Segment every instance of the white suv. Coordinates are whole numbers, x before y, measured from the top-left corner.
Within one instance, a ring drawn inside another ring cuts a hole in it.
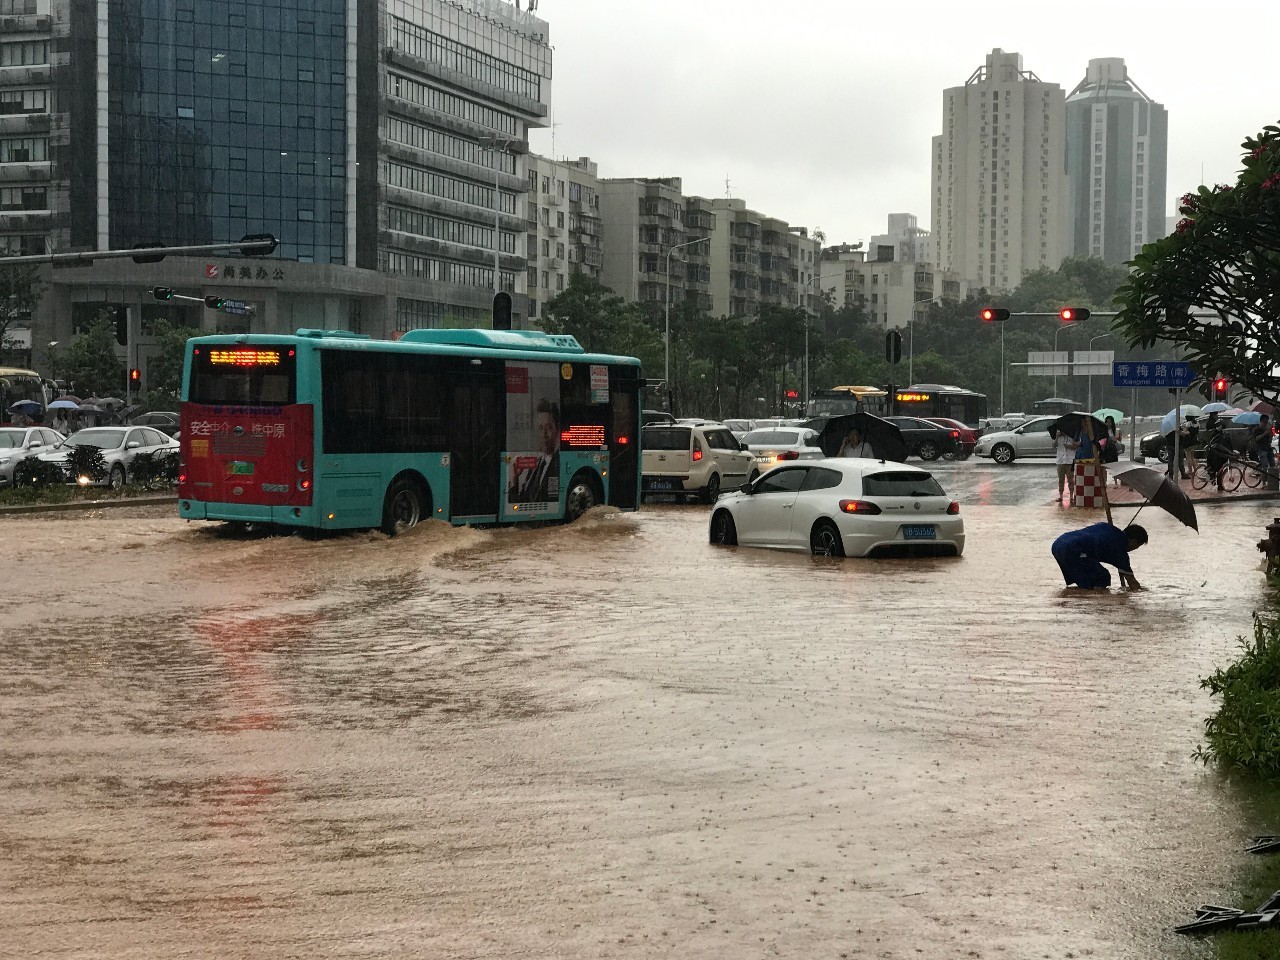
[[[747,451],[726,426],[719,424],[668,424],[645,426],[642,431],[642,492],[698,496],[706,503],[714,503],[722,490],[736,490],[743,484],[752,481],[758,473],[754,455]]]

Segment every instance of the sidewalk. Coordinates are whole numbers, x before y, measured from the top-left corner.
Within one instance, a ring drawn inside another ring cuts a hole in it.
[[[1220,491],[1210,484],[1199,490],[1195,489],[1189,479],[1178,479],[1177,483],[1181,489],[1193,503],[1221,503],[1279,499],[1280,492],[1268,490],[1265,485],[1258,488],[1251,488],[1242,482],[1237,490],[1232,492]],[[1107,494],[1109,501],[1116,505],[1141,504],[1146,498],[1122,485],[1117,485],[1113,479],[1108,485]],[[1166,465],[1158,462],[1149,462],[1147,466],[1162,473],[1166,471]]]

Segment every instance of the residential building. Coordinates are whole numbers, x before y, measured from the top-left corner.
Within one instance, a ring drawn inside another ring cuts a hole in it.
[[[887,330],[908,327],[917,310],[924,309],[923,304],[939,299],[962,300],[970,294],[970,284],[954,271],[939,271],[929,262],[882,259],[868,260],[861,244],[845,244],[826,248],[821,254],[820,288],[837,305],[860,305],[871,321]],[[880,253],[889,252],[888,245],[880,244]]]
[[[533,320],[541,316],[540,307],[564,290],[572,273],[581,273],[599,280],[603,263],[601,242],[600,187],[596,164],[586,157],[573,161],[557,161],[531,154],[528,161],[527,273],[528,317]]]
[[[514,293],[517,324],[524,316],[528,130],[546,124],[552,57],[546,21],[506,0],[310,0],[133,0],[129,4],[68,0],[0,0],[0,10],[14,10],[0,34],[0,104],[20,104],[21,115],[0,114],[0,185],[27,191],[3,194],[0,229],[6,248],[67,250],[120,249],[142,244],[209,244],[261,233],[276,235],[280,247],[269,261],[228,256],[171,257],[156,265],[106,259],[74,270],[48,270],[49,291],[33,322],[37,362],[44,342],[67,339],[108,305],[127,304],[142,352],[128,360],[145,368],[149,324],[160,316],[203,329],[281,332],[302,326],[350,328],[380,337],[423,326],[487,323],[496,288]],[[243,300],[253,308],[245,318],[153,301],[152,285]]]
[[[932,262],[933,252],[930,231],[918,227],[916,215],[905,213],[889,214],[886,234],[872,236],[867,245],[867,259],[876,260],[918,261]]]
[[[973,284],[1000,291],[1016,288],[1025,272],[1043,267],[1055,270],[1070,249],[1065,162],[1065,97],[1060,85],[1045,82],[1023,67],[1022,56],[996,48],[962,86],[944,90],[943,133],[933,138],[931,179],[934,252],[932,262],[944,271],[954,271]]]
[[[1147,96],[1130,76],[1122,58],[1090,59],[1085,77],[1066,99],[1066,143],[1073,253],[1101,258],[1114,265],[1132,259],[1144,244],[1165,236],[1168,124],[1167,109]]]
[[[683,299],[685,263],[690,248],[681,246],[685,240],[685,201],[681,178],[602,178],[599,186],[602,250],[601,282],[626,300],[660,304],[676,303]]]

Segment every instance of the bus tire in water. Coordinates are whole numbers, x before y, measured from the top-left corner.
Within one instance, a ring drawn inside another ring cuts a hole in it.
[[[992,459],[999,464],[1010,464],[1015,458],[1015,453],[1014,448],[1009,444],[1005,443],[1001,443],[996,445],[992,451]]]
[[[722,509],[715,512],[712,518],[709,531],[710,535],[709,539],[712,544],[724,546],[733,546],[737,545],[736,526],[732,517],[727,510]]]
[[[387,536],[395,536],[406,532],[416,526],[421,520],[430,516],[430,503],[420,482],[409,475],[401,474],[389,485],[384,500],[383,518],[381,528]]]
[[[577,519],[590,509],[604,501],[597,479],[588,471],[581,471],[572,478],[566,495],[565,506],[565,521],[571,522]]]
[[[818,521],[811,530],[811,553],[815,556],[844,557],[843,544],[839,530],[832,521],[825,519]]]

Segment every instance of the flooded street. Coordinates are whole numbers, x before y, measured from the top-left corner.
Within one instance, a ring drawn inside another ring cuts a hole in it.
[[[1053,466],[1003,468],[968,463],[938,467],[941,483],[962,502],[969,543],[961,560],[845,561],[707,545],[708,507],[652,504],[637,514],[596,513],[568,528],[473,530],[430,524],[394,541],[373,532],[314,542],[300,537],[230,537],[215,525],[185,525],[170,507],[0,518],[8,587],[0,635],[0,923],[10,956],[121,958],[552,957],[1200,957],[1207,947],[1167,932],[1203,901],[1221,902],[1243,860],[1249,813],[1228,787],[1189,758],[1212,706],[1198,680],[1229,660],[1267,594],[1255,546],[1277,503],[1200,506],[1200,536],[1150,508],[1141,515],[1152,542],[1133,556],[1144,593],[1066,594],[1048,545],[1060,531],[1102,516],[1053,508]]]

